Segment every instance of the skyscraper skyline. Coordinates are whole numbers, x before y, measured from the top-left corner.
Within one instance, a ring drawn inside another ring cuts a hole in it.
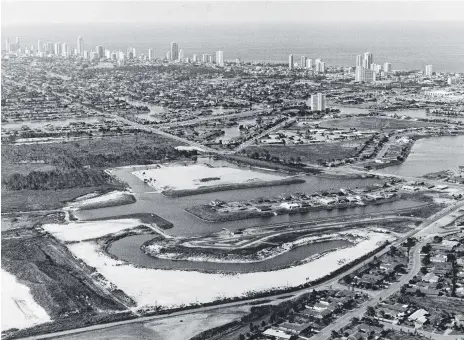
[[[289,57],[288,61],[289,65],[288,64],[289,68],[289,69],[293,69],[294,65],[294,63],[293,54],[290,54]]]

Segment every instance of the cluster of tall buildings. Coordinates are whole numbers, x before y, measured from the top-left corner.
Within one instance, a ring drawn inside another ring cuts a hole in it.
[[[166,59],[171,61],[188,62],[192,61],[193,62],[214,63],[220,66],[224,66],[224,52],[221,50],[216,52],[214,56],[210,54],[202,54],[200,59],[199,55],[193,54],[192,58],[186,57],[183,49],[178,47],[179,46],[175,41],[171,42],[171,46],[170,50],[166,54]]]
[[[313,111],[324,111],[326,108],[326,98],[325,94],[319,93],[311,95],[310,103],[312,112]]]
[[[315,72],[320,73],[324,73],[325,71],[325,62],[324,62],[320,59],[315,59],[314,64],[312,59],[308,58],[305,56],[301,56],[300,63],[299,65],[295,62],[293,54],[290,54],[289,57],[288,66],[290,70],[295,69],[293,68],[309,69],[314,71]]]
[[[84,40],[80,35],[77,39],[76,48],[70,46],[66,43],[58,42],[44,42],[38,39],[37,46],[32,45],[30,47],[21,47],[18,36],[13,44],[10,40],[6,38],[5,45],[6,52],[27,55],[36,55],[40,57],[52,56],[68,58],[69,57],[78,57],[91,60],[99,60],[104,59],[116,61],[120,64],[124,64],[126,60],[138,58],[151,60],[155,60],[153,48],[148,49],[148,55],[140,54],[139,56],[135,48],[130,47],[125,51],[120,51],[110,50],[101,45],[96,46],[95,49],[87,50],[84,47]],[[194,62],[215,63],[219,66],[224,66],[224,51],[217,51],[215,55],[207,54],[200,55],[194,54],[192,58],[186,58],[184,51],[176,42],[172,42],[170,50],[166,53],[166,59],[171,61],[188,62]]]
[[[384,73],[388,73],[392,72],[392,67],[391,63],[387,62],[382,65],[373,63],[373,56],[371,52],[366,52],[362,55],[357,55],[356,58],[355,81],[360,82],[364,82],[368,83],[371,82],[375,82],[383,70]]]

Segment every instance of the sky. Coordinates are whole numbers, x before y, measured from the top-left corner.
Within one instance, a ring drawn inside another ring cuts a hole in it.
[[[462,21],[464,10],[464,1],[276,1],[201,1],[116,1],[112,0],[104,1],[74,1],[70,0],[52,1],[40,1],[1,0],[1,16],[2,26],[65,23],[73,24],[92,23],[201,23],[209,24],[218,23],[236,23],[251,22],[255,23],[314,22],[334,22],[347,21],[351,22],[416,21]]]

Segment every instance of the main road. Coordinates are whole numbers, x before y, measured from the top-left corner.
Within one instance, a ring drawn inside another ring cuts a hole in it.
[[[373,307],[383,300],[400,290],[402,286],[408,283],[419,271],[421,267],[421,261],[420,252],[422,248],[436,231],[439,226],[443,227],[449,224],[448,216],[460,209],[464,208],[464,201],[461,201],[435,214],[424,221],[417,229],[410,233],[404,237],[410,237],[416,235],[422,235],[420,241],[415,246],[409,260],[408,268],[408,272],[401,277],[399,281],[392,284],[386,289],[376,293],[367,301],[357,308],[347,313],[325,328],[318,334],[311,338],[313,340],[327,340],[331,335],[332,331],[337,331],[349,324],[351,319],[355,317],[359,318],[363,316],[369,306]],[[454,339],[453,335],[449,337],[443,335],[442,339]]]

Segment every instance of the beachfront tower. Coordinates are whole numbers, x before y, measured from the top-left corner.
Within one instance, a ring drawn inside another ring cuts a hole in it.
[[[224,67],[224,62],[223,51],[217,51],[216,54],[216,63],[217,65],[222,67],[223,65]]]
[[[79,56],[83,56],[84,52],[84,42],[82,37],[80,35],[77,39],[77,53]]]
[[[170,60],[178,60],[179,56],[179,48],[177,43],[173,41],[174,42],[171,42]]]
[[[289,55],[289,59],[288,61],[289,65],[288,65],[290,70],[293,69],[294,65],[294,61],[293,54],[291,54]]]

